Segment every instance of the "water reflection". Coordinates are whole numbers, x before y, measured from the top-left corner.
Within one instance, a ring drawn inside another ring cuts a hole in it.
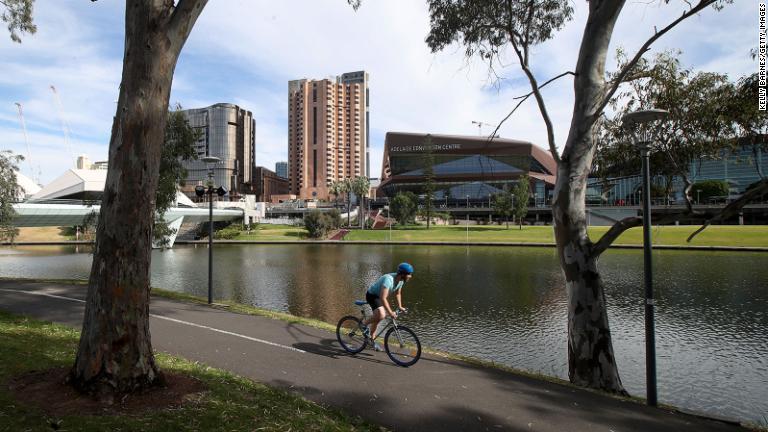
[[[426,345],[563,378],[567,377],[565,292],[563,279],[554,250],[545,248],[333,245],[218,245],[214,254],[214,296],[335,323],[344,314],[358,312],[352,304],[381,273],[393,271],[399,262],[410,261],[416,268],[415,276],[404,292],[404,303],[414,311],[407,319]],[[760,421],[768,412],[768,297],[766,290],[768,271],[763,253],[745,253],[662,251],[654,251],[654,272],[657,301],[657,339],[659,398],[661,402],[743,420]],[[623,383],[631,394],[645,395],[642,251],[610,250],[599,263],[604,278],[615,351]],[[90,270],[90,251],[65,246],[0,248],[0,277],[87,278]],[[153,252],[152,286],[207,296],[207,246],[189,246]]]

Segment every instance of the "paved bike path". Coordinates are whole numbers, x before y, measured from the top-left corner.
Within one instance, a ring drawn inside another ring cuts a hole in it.
[[[334,334],[318,329],[267,318],[233,313],[220,309],[152,297],[150,327],[154,349],[205,363],[266,384],[295,392],[321,404],[335,406],[397,431],[670,431],[735,431],[741,429],[735,425],[648,407],[637,403],[615,399],[584,390],[528,378],[426,354],[411,369],[394,366],[385,353],[366,350],[355,356],[346,355],[339,346]],[[81,328],[86,287],[67,284],[0,281],[0,309]]]

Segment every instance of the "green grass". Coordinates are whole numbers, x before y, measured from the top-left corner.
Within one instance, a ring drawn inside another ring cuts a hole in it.
[[[302,227],[287,225],[258,224],[249,234],[247,231],[241,231],[239,235],[232,240],[264,241],[288,241],[307,240],[307,231]]]
[[[281,320],[289,323],[305,325],[329,331],[335,333],[336,329],[335,324],[327,323],[323,321],[298,316],[266,309],[259,308],[228,300],[216,300],[216,305],[222,305],[230,312],[267,317],[267,318]],[[207,305],[207,299],[200,297],[182,293],[165,290],[153,287],[151,293],[154,296],[191,303]]]
[[[717,225],[709,227],[697,236],[690,244],[685,240],[699,226],[653,226],[652,231],[652,240],[654,245],[705,246],[737,246],[768,247],[768,225]],[[552,226],[523,226],[522,231],[512,224],[508,230],[505,226],[480,226],[469,226],[469,242],[555,243]],[[391,230],[391,241],[440,242],[458,242],[462,243],[467,241],[467,226],[434,226],[427,230],[425,226],[412,226]],[[344,239],[350,241],[390,241],[390,230],[356,230],[349,233]],[[642,227],[636,227],[625,232],[613,243],[625,245],[642,245]],[[589,235],[595,242],[609,227],[589,227]]]
[[[239,431],[263,430],[268,431],[331,431],[381,430],[380,427],[332,409],[325,408],[299,397],[202,364],[159,353],[156,357],[161,369],[195,377],[203,382],[208,389],[199,400],[173,410],[154,410],[143,413],[127,415],[81,416],[76,415],[53,419],[37,408],[21,405],[14,401],[7,387],[0,385],[0,431],[51,431],[51,423],[58,423],[62,430],[94,431],[111,430],[195,431],[216,430]],[[70,328],[17,316],[0,311],[0,382],[6,383],[11,377],[33,370],[42,370],[55,367],[67,367],[73,364],[80,332]]]

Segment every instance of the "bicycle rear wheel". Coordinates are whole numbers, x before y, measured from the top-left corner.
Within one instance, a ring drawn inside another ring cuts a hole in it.
[[[362,329],[363,325],[361,320],[354,316],[346,316],[341,318],[337,326],[336,333],[338,340],[343,349],[352,354],[360,353],[367,345],[367,339],[363,334]]]
[[[421,353],[421,345],[419,340],[414,332],[406,327],[398,325],[389,329],[386,334],[384,339],[386,352],[392,361],[398,365],[404,367],[408,367],[414,364],[419,360]]]

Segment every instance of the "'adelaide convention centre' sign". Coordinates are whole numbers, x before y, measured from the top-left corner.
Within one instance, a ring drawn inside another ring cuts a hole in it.
[[[427,151],[429,148],[433,151],[458,150],[462,148],[462,144],[435,144],[430,146],[420,145],[414,145],[394,146],[391,148],[391,152],[420,152]]]

